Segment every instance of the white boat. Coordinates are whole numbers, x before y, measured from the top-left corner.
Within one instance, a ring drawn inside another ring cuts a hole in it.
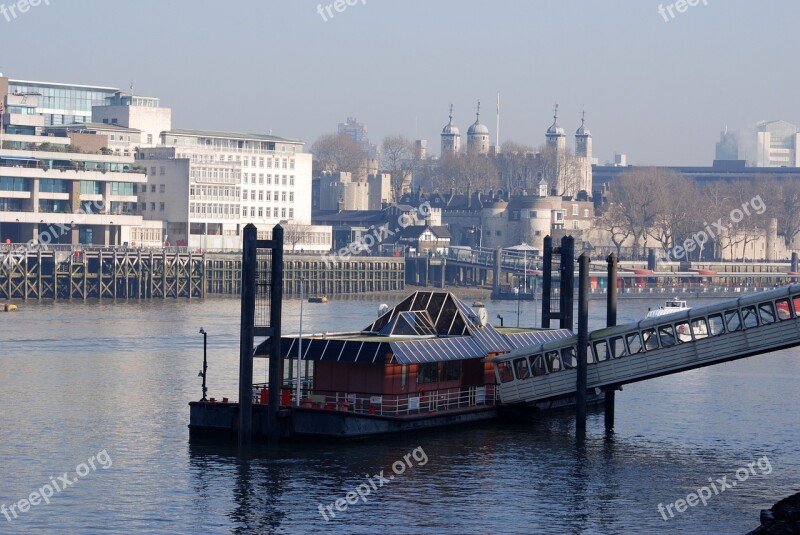
[[[687,310],[690,308],[685,300],[681,300],[677,299],[667,300],[664,305],[657,309],[649,311],[646,317],[647,318],[657,317],[677,312],[683,310]]]
[[[650,318],[663,316],[690,309],[686,301],[675,298],[676,299],[667,300],[664,305],[657,309],[648,311],[646,318]],[[683,342],[687,342],[693,340],[687,325],[679,325],[677,328],[678,339]],[[704,323],[698,321],[693,328],[695,337],[704,337],[708,336],[708,332]]]

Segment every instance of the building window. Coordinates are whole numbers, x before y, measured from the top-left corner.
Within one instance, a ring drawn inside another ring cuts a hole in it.
[[[151,176],[155,176],[156,174],[156,167],[151,167],[150,170],[150,174]]]
[[[574,216],[578,216],[579,214],[579,207],[577,204],[573,204],[572,207],[572,215]]]
[[[436,382],[438,382],[438,369],[439,363],[435,362],[433,363],[426,363],[418,365],[418,371],[417,384],[426,384]]]
[[[163,202],[161,202],[159,206],[159,210],[162,211],[166,210],[165,209],[165,203]]]
[[[272,168],[272,158],[267,158],[266,163],[267,161],[267,168]]]
[[[294,159],[290,159],[289,163],[290,167],[288,168],[293,169],[295,168],[295,161]]]
[[[496,231],[496,236],[499,236],[497,237],[501,236],[501,231],[499,230]]]
[[[284,191],[282,192],[281,193],[281,202],[286,202],[286,192]]]
[[[251,190],[250,193],[250,199],[251,201],[255,201],[256,190]]]
[[[147,134],[147,142],[148,144],[152,144],[153,142],[153,138],[152,134]]]
[[[253,218],[255,217],[255,209],[256,208],[252,207],[250,209],[250,217]]]
[[[260,207],[258,209],[258,217],[261,218],[263,217],[263,209],[264,208]]]
[[[294,217],[294,210],[293,208],[289,208],[288,217],[291,219],[295,218]]]
[[[295,179],[294,175],[291,175],[289,178],[289,185],[294,186],[295,184]]]
[[[151,202],[150,205],[150,209],[151,211],[155,211],[156,209],[156,204],[155,202]]]
[[[259,175],[259,184],[264,184],[264,175],[265,174],[261,173]]]
[[[153,184],[151,186],[151,193],[155,193],[156,191],[156,186],[157,185]]]
[[[162,176],[166,174],[166,168],[165,166],[161,166],[160,169],[160,175]]]
[[[272,176],[271,174],[267,174],[266,183],[267,185],[271,185],[272,183]]]
[[[141,205],[141,209],[142,211],[146,211],[147,209],[147,204],[146,202],[142,202]]]
[[[147,191],[147,186],[146,184],[142,184],[141,187],[141,191],[142,193],[146,193]]]
[[[289,202],[292,203],[294,202],[294,192],[289,192]]]
[[[287,175],[283,175],[282,178],[282,185],[287,185]]]
[[[284,218],[286,217],[286,208],[281,208],[281,217]]]
[[[159,187],[159,193],[165,193],[165,184],[160,184]]]
[[[263,191],[259,191],[258,194],[258,199],[259,201],[263,201],[264,199],[264,193]]]
[[[589,209],[584,209],[584,213],[583,214],[584,218],[589,218]]]
[[[267,201],[271,201],[271,191],[266,191],[265,194],[265,200]]]
[[[259,159],[259,166],[260,168],[264,168],[264,159],[265,158],[261,157]]]

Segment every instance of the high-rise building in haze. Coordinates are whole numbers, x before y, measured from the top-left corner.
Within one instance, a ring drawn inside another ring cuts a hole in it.
[[[720,140],[716,145],[715,160],[745,160],[747,167],[800,167],[800,139],[797,126],[783,120],[763,121],[744,129],[736,131],[723,131],[720,136]]]

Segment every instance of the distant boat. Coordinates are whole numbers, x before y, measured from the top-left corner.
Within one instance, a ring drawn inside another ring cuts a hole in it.
[[[328,301],[327,297],[325,296],[320,296],[316,297],[309,297],[308,300],[309,303],[327,303]]]
[[[657,309],[651,310],[647,313],[646,318],[658,317],[661,316],[674,313],[683,310],[687,310],[690,308],[685,300],[674,299],[670,300],[667,300],[664,305]]]

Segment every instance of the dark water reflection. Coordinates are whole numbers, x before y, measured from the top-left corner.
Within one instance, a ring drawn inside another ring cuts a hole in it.
[[[109,470],[96,472],[10,523],[0,516],[0,533],[679,533],[743,533],[757,524],[758,511],[797,488],[800,474],[797,449],[798,351],[783,352],[628,386],[617,397],[617,429],[610,437],[603,430],[603,412],[591,411],[586,442],[577,444],[570,414],[555,415],[525,424],[482,425],[348,444],[254,446],[244,453],[229,443],[187,440],[188,400],[199,398],[203,339],[196,333],[201,325],[209,332],[209,394],[220,398],[237,392],[238,302],[232,298],[195,302],[26,304],[18,314],[0,315],[0,397],[4,411],[0,424],[0,503],[12,503],[104,448],[115,462]],[[656,508],[684,497],[713,477],[732,476],[739,467],[766,454],[773,473],[754,475],[738,487],[665,522]],[[307,305],[305,323],[318,332],[358,328],[369,322],[382,299]],[[382,470],[390,475],[393,463],[421,446],[429,462],[411,467],[327,523],[319,511]],[[624,301],[620,321],[636,318],[658,302]],[[507,325],[516,322],[516,303],[490,303],[490,318],[503,313]],[[287,331],[298,323],[298,302],[285,303]],[[532,313],[525,311],[522,324],[532,323]],[[257,363],[255,376],[263,375],[263,363]],[[591,304],[601,315],[604,304]]]

